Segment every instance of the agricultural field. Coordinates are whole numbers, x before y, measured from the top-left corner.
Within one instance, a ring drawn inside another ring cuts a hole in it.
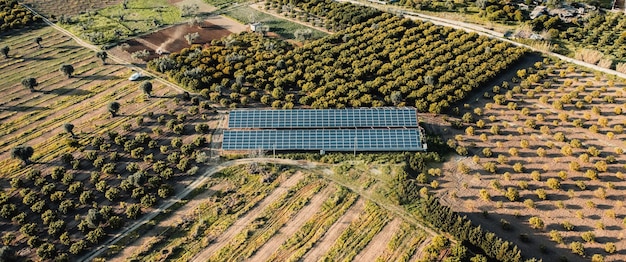
[[[145,62],[160,57],[159,52],[166,55],[172,52],[178,52],[185,48],[189,48],[193,45],[207,45],[215,40],[219,40],[233,34],[241,33],[247,30],[246,26],[238,23],[228,18],[220,16],[215,16],[192,24],[181,24],[173,26],[135,38],[128,40],[109,50],[118,56],[126,58],[126,60],[136,62]],[[146,53],[146,55],[141,57],[136,54]]]
[[[414,221],[395,217],[392,211],[369,199],[370,194],[359,194],[342,185],[333,179],[342,175],[331,175],[329,179],[315,171],[295,169],[273,164],[248,164],[227,169],[213,176],[203,191],[176,212],[170,217],[154,227],[154,236],[129,244],[113,261],[129,258],[141,261],[167,260],[178,261],[227,261],[244,259],[258,261],[290,261],[344,260],[365,259],[369,261],[404,261],[419,259],[427,260],[430,255],[437,257],[450,247],[450,241],[416,226]],[[375,188],[379,182],[372,178],[373,174],[368,174],[359,179],[355,171],[347,167],[342,171],[348,171],[353,181],[369,180],[369,189]],[[327,174],[340,170],[322,169]],[[357,190],[368,190],[359,186]],[[359,237],[355,237],[355,232],[359,232]]]
[[[230,9],[224,12],[224,15],[232,18],[243,24],[248,24],[256,22],[259,22],[268,27],[269,31],[265,33],[269,36],[276,35],[284,39],[292,39],[301,41],[321,38],[327,35],[327,33],[290,21],[262,12],[247,6],[241,6],[239,7]],[[306,31],[308,35],[304,36],[298,32]]]
[[[142,1],[144,0],[129,0],[125,7],[122,3],[114,5],[72,16],[59,16],[58,23],[62,26],[74,34],[95,44],[103,44],[116,42],[134,36],[153,31],[164,26],[175,24],[184,20],[183,14],[180,8],[171,4],[166,0]],[[192,18],[192,14],[184,14]]]
[[[586,71],[571,65],[546,59],[530,68],[519,70],[515,79],[496,85],[476,107],[469,106],[463,111],[458,123],[465,130],[448,140],[448,144],[463,154],[468,154],[472,157],[461,158],[458,163],[449,163],[445,177],[436,179],[442,186],[438,194],[457,211],[469,214],[471,219],[501,236],[515,241],[522,250],[543,254],[544,260],[552,261],[562,256],[572,261],[582,257],[618,261],[624,258],[626,245],[622,232],[626,226],[626,213],[622,191],[626,185],[624,179],[625,165],[623,128],[626,123],[624,113],[626,85],[623,79],[617,79]]]
[[[144,212],[149,212],[164,198],[168,197],[203,170],[204,164],[210,157],[210,151],[204,151],[211,141],[210,130],[215,128],[219,118],[206,102],[195,96],[182,94],[178,91],[157,81],[131,82],[127,80],[133,70],[110,59],[102,61],[94,51],[81,47],[68,37],[49,27],[2,36],[1,43],[10,47],[9,57],[0,59],[3,96],[0,100],[0,161],[3,189],[1,196],[0,228],[4,246],[19,254],[19,258],[72,260],[91,247],[98,244],[125,224],[135,220]],[[25,145],[33,150],[15,151]],[[23,79],[32,78],[37,85]]]
[[[23,3],[36,10],[43,15],[49,18],[55,19],[55,18],[63,16],[74,16],[86,11],[91,11],[121,3],[124,0],[71,0],[63,1],[63,5],[58,2],[60,1],[40,0],[24,0]]]

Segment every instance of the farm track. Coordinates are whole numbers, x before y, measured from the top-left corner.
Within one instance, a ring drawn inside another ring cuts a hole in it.
[[[222,248],[238,234],[244,226],[253,221],[260,212],[266,208],[284,194],[292,187],[296,185],[300,180],[304,179],[304,175],[300,172],[298,172],[284,182],[270,194],[258,203],[256,205],[253,209],[249,210],[246,214],[238,219],[223,232],[206,248],[194,256],[193,261],[207,261],[214,253]]]

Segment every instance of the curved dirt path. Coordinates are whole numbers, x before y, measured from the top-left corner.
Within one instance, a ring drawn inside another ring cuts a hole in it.
[[[245,226],[249,224],[271,204],[273,203],[288,191],[291,187],[295,186],[298,182],[304,178],[304,174],[301,172],[297,172],[290,177],[279,186],[253,208],[247,212],[244,216],[238,219],[224,232],[213,242],[207,247],[195,256],[191,261],[203,262],[209,260],[213,253],[219,250],[231,241]]]
[[[355,257],[354,261],[375,261],[377,257],[381,254],[386,250],[387,245],[392,238],[398,230],[402,220],[398,218],[395,218],[382,228],[380,232],[374,236],[364,249]]]
[[[359,199],[328,229],[326,234],[321,238],[315,244],[311,250],[305,254],[301,260],[307,262],[317,261],[334,245],[336,241],[343,232],[350,224],[353,220],[357,219],[357,218],[364,208],[365,200],[359,196]]]
[[[299,230],[309,217],[313,216],[321,207],[324,202],[337,188],[332,187],[327,187],[321,192],[316,194],[303,209],[300,210],[296,216],[287,223],[271,238],[262,246],[261,246],[249,260],[250,261],[266,261],[285,241]]]

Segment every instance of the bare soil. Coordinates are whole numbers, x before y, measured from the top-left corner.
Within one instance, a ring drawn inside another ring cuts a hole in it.
[[[202,45],[209,44],[213,40],[220,39],[233,33],[239,33],[247,30],[247,26],[241,24],[233,20],[220,16],[210,16],[204,20],[201,24],[195,25],[190,25],[186,23],[173,26],[136,38],[128,40],[109,50],[117,56],[121,57],[128,61],[133,61],[140,64],[145,62],[131,58],[132,53],[143,50],[148,50],[150,55],[145,61],[151,60],[160,56],[157,52],[158,48],[166,54],[179,51],[184,48],[187,48],[191,46],[184,37],[185,35],[198,32],[199,36],[193,43]]]
[[[249,260],[252,261],[266,261],[285,241],[299,230],[302,225],[306,222],[308,218],[314,215],[320,208],[326,199],[334,192],[335,188],[333,187],[326,187],[323,191],[315,195],[304,208],[300,210],[296,216],[287,223],[271,238],[260,248],[255,253]]]
[[[207,247],[193,258],[193,261],[207,261],[213,253],[219,250],[241,231],[241,229],[253,221],[256,217],[263,210],[272,203],[276,201],[279,197],[286,193],[289,189],[298,183],[304,176],[302,172],[296,172],[269,195],[260,202],[254,208],[250,210],[242,217],[241,217],[214,241]]]
[[[306,262],[313,261],[317,261],[334,245],[336,241],[342,233],[350,224],[354,220],[358,218],[358,216],[364,208],[364,203],[365,203],[363,198],[359,198],[343,215],[330,227],[325,235],[314,245],[312,249],[307,252],[301,260]]]

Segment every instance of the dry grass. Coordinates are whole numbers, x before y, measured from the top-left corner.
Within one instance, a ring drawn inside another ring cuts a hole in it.
[[[613,63],[614,62],[610,59],[602,59],[598,62],[598,66],[605,68],[609,68],[610,69]]]
[[[618,63],[616,66],[616,71],[623,73],[626,73],[626,63]]]
[[[582,49],[577,51],[575,55],[575,59],[581,60],[583,61],[594,65],[601,61],[603,55],[600,51],[588,49]]]

